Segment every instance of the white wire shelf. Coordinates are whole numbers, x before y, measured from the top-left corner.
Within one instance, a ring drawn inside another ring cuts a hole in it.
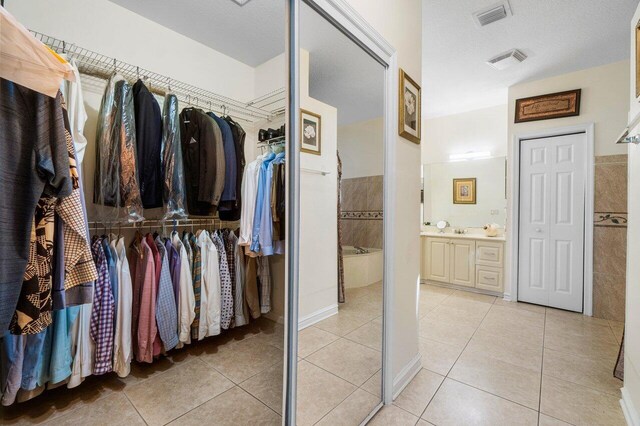
[[[150,91],[160,96],[170,92],[176,95],[181,103],[187,105],[227,114],[237,119],[252,123],[265,120],[269,121],[280,114],[281,105],[285,98],[285,89],[279,89],[266,94],[250,102],[242,102],[149,70],[79,46],[75,44],[35,31],[31,31],[34,36],[59,54],[64,54],[73,59],[77,62],[80,73],[101,79],[108,79],[115,71],[131,83],[141,78]]]

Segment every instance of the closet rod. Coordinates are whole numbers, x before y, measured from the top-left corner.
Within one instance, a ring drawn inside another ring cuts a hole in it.
[[[163,220],[159,219],[147,220],[140,222],[123,224],[122,222],[114,221],[89,221],[88,224],[90,229],[135,229],[144,230],[145,228],[156,227],[181,227],[204,226],[208,225],[217,228],[229,227],[230,228],[237,228],[238,221],[223,221],[218,218],[195,218],[191,219],[173,219]]]
[[[161,96],[171,93],[175,94],[180,102],[204,109],[216,110],[233,116],[238,119],[252,123],[260,121],[273,119],[275,115],[265,109],[253,105],[254,102],[245,103],[169,77],[79,46],[73,43],[40,33],[35,31],[31,31],[33,35],[57,53],[67,55],[77,61],[79,70],[83,74],[101,79],[108,79],[115,71],[131,82],[141,78],[151,92]],[[268,95],[275,94],[279,91],[275,91]]]

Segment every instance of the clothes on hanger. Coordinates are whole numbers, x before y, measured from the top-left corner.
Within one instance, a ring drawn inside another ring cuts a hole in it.
[[[180,121],[177,96],[169,92],[165,97],[162,115],[162,124],[163,128],[162,141],[162,162],[163,184],[164,220],[173,219],[182,219],[188,216],[186,201],[186,185],[181,144],[180,127]]]

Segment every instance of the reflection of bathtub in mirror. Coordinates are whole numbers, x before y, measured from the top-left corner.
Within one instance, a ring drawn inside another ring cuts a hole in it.
[[[383,276],[383,253],[381,249],[375,248],[363,248],[369,252],[358,254],[359,250],[352,246],[342,246],[343,253],[345,288],[354,288],[366,286],[373,284],[382,280]]]

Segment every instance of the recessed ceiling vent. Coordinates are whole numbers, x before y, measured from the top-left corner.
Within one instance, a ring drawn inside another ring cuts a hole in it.
[[[527,59],[527,55],[518,49],[514,49],[509,51],[502,53],[488,60],[487,64],[494,68],[498,70],[503,70],[512,66],[520,63]]]
[[[502,2],[477,11],[472,14],[475,22],[480,27],[488,25],[492,23],[506,18],[511,15],[511,11],[508,1]]]

